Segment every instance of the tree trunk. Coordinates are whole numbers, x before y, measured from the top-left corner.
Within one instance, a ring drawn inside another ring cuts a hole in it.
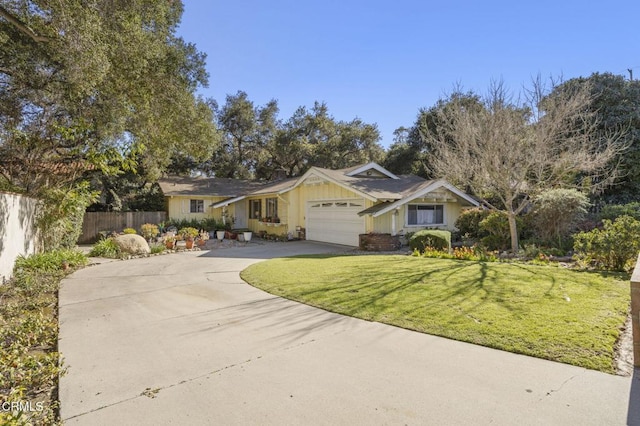
[[[512,212],[508,212],[508,221],[510,230],[511,242],[511,250],[513,254],[517,254],[519,250],[518,231],[517,229],[516,214]]]

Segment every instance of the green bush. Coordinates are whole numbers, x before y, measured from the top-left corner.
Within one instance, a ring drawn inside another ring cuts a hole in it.
[[[493,211],[484,219],[479,224],[479,230],[487,235],[481,239],[481,243],[490,250],[504,250],[510,247],[511,240],[510,235],[510,230],[507,213]],[[522,219],[517,217],[517,224],[519,231],[522,224]]]
[[[157,225],[149,223],[144,223],[146,224],[141,225],[141,235],[147,240],[149,240],[155,237],[159,234],[159,229]]]
[[[429,247],[438,250],[451,249],[451,232],[444,230],[421,230],[413,234],[409,240],[409,245],[412,250],[416,250],[423,252]]]
[[[58,331],[57,312],[57,295],[60,281],[69,270],[64,266],[75,267],[87,264],[87,258],[81,252],[72,250],[57,250],[17,259],[12,278],[4,285],[0,286],[0,377],[0,400],[6,402],[30,401],[34,407],[38,400],[44,409],[31,412],[21,412],[19,416],[7,411],[0,412],[0,424],[58,424],[57,412],[58,404],[55,398],[59,378],[65,371],[57,350]]]
[[[600,268],[621,271],[631,269],[640,251],[640,222],[632,217],[624,214],[613,221],[607,219],[603,220],[603,228],[581,233],[574,236],[574,248],[576,257],[582,261]]]
[[[150,250],[151,254],[155,254],[163,252],[166,248],[167,247],[163,244],[153,244],[151,245],[150,246]]]
[[[463,210],[455,223],[455,226],[458,230],[461,236],[477,240],[487,236],[487,232],[480,229],[480,222],[485,219],[491,214],[491,211],[483,208],[473,208],[471,209]]]
[[[42,206],[38,214],[38,227],[41,232],[44,249],[48,251],[54,249],[75,247],[81,234],[84,215],[87,206],[96,200],[98,193],[90,190],[89,182],[84,181],[71,188],[50,188],[43,191],[39,196]]]
[[[205,218],[200,220],[196,219],[170,219],[166,222],[165,227],[173,226],[178,229],[190,227],[198,229],[198,230],[203,229],[207,231],[211,231],[216,229],[217,223],[214,218]]]
[[[65,264],[70,268],[76,268],[87,264],[87,257],[81,252],[76,250],[66,249],[60,249],[25,257],[21,256],[17,258],[14,266],[14,270],[17,274],[24,270],[27,270],[47,273],[62,270]]]
[[[135,229],[131,228],[125,228],[123,231],[124,234],[137,234],[137,231]]]
[[[112,258],[116,259],[121,257],[121,251],[113,238],[106,238],[95,243],[90,252],[89,256],[93,257],[97,257]]]

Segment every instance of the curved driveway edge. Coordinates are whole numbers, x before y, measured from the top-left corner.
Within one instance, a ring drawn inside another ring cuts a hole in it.
[[[126,424],[152,425],[319,424],[374,424],[611,425],[640,424],[640,373],[636,370],[634,377],[622,377],[494,350],[334,314],[267,294],[242,282],[238,272],[261,259],[297,254],[342,251],[346,248],[309,242],[269,243],[100,264],[75,272],[63,281],[60,292],[60,328],[59,349],[69,372],[60,379],[61,416],[65,424],[103,425]]]

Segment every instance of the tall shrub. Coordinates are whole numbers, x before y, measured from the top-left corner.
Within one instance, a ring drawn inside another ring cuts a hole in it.
[[[601,268],[621,271],[628,270],[633,267],[633,263],[640,252],[640,222],[632,217],[624,214],[613,221],[607,219],[603,220],[603,228],[577,234],[574,238],[574,248],[577,258],[585,262],[594,264]]]
[[[487,235],[486,231],[480,230],[480,222],[489,216],[492,212],[489,210],[481,208],[473,208],[471,209],[463,210],[455,223],[455,226],[461,235],[470,238],[479,240]]]
[[[511,240],[510,233],[510,227],[508,218],[506,213],[498,211],[493,211],[479,223],[479,231],[485,235],[481,240],[482,244],[491,250],[504,250],[508,248]],[[521,219],[517,217],[518,229],[521,229]]]
[[[563,240],[567,238],[574,229],[577,223],[587,214],[587,210],[590,204],[587,196],[575,189],[553,189],[543,193],[534,200],[533,221],[532,221],[537,237],[544,242],[552,243],[558,247],[562,247]]]
[[[61,248],[74,248],[81,234],[84,215],[87,206],[96,200],[97,193],[90,190],[89,183],[85,181],[77,184],[70,188],[50,188],[43,190],[40,199],[42,203],[38,220],[38,226],[45,251]]]

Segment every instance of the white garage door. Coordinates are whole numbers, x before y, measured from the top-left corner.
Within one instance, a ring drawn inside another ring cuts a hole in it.
[[[306,237],[308,240],[319,241],[352,246],[358,246],[359,242],[359,235],[365,232],[364,217],[360,217],[357,213],[365,209],[364,201],[360,199],[353,199],[351,200],[326,200],[311,202],[307,202],[306,229]]]

